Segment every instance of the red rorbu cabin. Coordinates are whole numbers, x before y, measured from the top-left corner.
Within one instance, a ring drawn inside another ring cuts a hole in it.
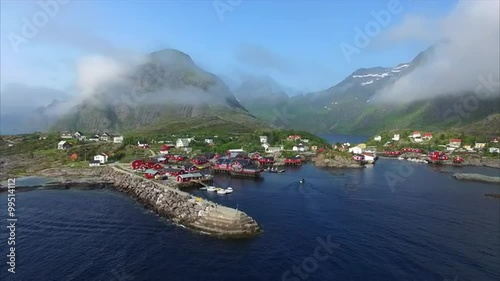
[[[187,174],[182,174],[177,176],[177,182],[182,183],[188,182],[192,180],[196,180],[201,179],[204,177],[201,173],[189,173]]]
[[[399,151],[384,151],[385,155],[388,156],[397,156],[401,155],[401,152]]]
[[[301,161],[300,157],[295,157],[291,158],[286,158],[284,162],[286,166],[287,165],[301,165]]]
[[[259,163],[263,165],[272,164],[275,162],[274,157],[260,157],[262,158],[258,159]]]
[[[142,168],[144,163],[144,161],[142,160],[135,160],[131,163],[131,167],[133,170],[137,170]]]
[[[151,179],[155,178],[155,176],[160,174],[157,170],[151,169],[147,169],[144,174],[146,178]]]
[[[208,161],[207,159],[203,157],[198,157],[200,158],[196,158],[192,160],[193,163],[197,165],[203,165],[207,163]]]
[[[163,169],[162,172],[163,173],[168,176],[174,176],[176,177],[182,174],[185,174],[185,171],[181,169],[165,168],[167,169]]]
[[[464,158],[463,158],[459,156],[455,156],[453,159],[453,163],[456,164],[460,164],[464,162]]]

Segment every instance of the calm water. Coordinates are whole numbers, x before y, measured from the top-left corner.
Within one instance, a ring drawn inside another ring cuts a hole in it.
[[[409,167],[396,160],[381,160],[374,166],[361,170],[344,170],[334,173],[309,166],[289,170],[282,174],[265,174],[264,181],[218,179],[219,184],[233,186],[234,194],[225,196],[198,191],[194,193],[226,205],[240,208],[256,219],[266,232],[254,239],[243,241],[223,241],[196,234],[175,226],[151,213],[125,195],[111,191],[34,191],[17,194],[17,274],[11,274],[6,272],[6,232],[1,232],[0,280],[250,280],[437,280],[500,280],[500,200],[484,198],[484,193],[499,193],[499,187],[493,184],[465,183],[452,180],[450,171],[479,171],[498,175],[498,170],[479,168],[449,168],[438,170],[426,165],[406,162]],[[6,224],[5,204],[6,194],[0,194],[2,225]],[[319,238],[334,244],[330,253],[321,248]],[[398,174],[400,182],[391,187],[386,179]],[[293,273],[293,266],[300,267],[302,277]],[[300,178],[306,178],[306,183],[302,186],[297,183]],[[313,257],[317,247],[320,255],[321,260]],[[289,271],[288,279],[282,278]]]

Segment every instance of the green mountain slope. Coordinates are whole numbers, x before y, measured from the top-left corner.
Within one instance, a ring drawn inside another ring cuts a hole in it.
[[[461,113],[454,105],[462,106],[467,103],[465,99],[474,93],[455,93],[451,95],[441,95],[437,98],[433,98],[402,104],[390,104],[377,102],[375,94],[387,86],[416,69],[427,61],[433,59],[433,47],[421,53],[411,63],[404,63],[392,68],[377,67],[359,69],[338,84],[323,91],[280,99],[277,103],[274,98],[262,98],[259,103],[248,99],[240,99],[241,103],[252,113],[259,118],[286,128],[305,130],[316,133],[372,134],[382,130],[414,128],[437,130],[456,128],[482,120],[488,115],[500,112],[500,92],[488,100],[478,100],[477,109]],[[275,97],[275,92],[268,91],[268,97]],[[265,92],[258,95],[265,97]],[[404,100],[404,92],[401,97]]]
[[[169,49],[153,53],[148,57],[148,61],[134,69],[133,74],[124,81],[115,82],[110,81],[109,85],[97,90],[96,94],[78,103],[69,114],[59,120],[52,129],[63,130],[104,131],[180,131],[192,128],[231,129],[237,131],[249,131],[259,128],[269,127],[254,117],[240,104],[226,85],[216,76],[198,67],[188,55],[176,50]]]

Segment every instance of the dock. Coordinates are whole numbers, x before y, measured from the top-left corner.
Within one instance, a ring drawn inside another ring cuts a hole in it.
[[[226,207],[177,189],[175,183],[171,180],[170,185],[161,183],[153,180],[144,178],[125,169],[114,165],[112,165],[104,170],[102,175],[103,179],[112,183],[115,189],[128,194],[158,214],[171,220],[176,224],[182,225],[189,229],[215,237],[233,239],[253,237],[263,232],[261,226],[251,217],[240,210]],[[203,180],[198,184],[204,184]]]

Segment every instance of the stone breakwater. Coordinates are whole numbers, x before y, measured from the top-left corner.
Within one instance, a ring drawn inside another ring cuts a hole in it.
[[[465,173],[457,173],[453,175],[453,178],[458,179],[456,180],[471,181],[483,182],[494,183],[500,183],[500,177],[481,175],[483,174]]]
[[[126,171],[111,167],[105,169],[102,174],[102,179],[113,183],[114,189],[128,194],[158,214],[171,220],[175,223],[206,234],[223,238],[242,238],[255,236],[263,231],[255,220],[243,212],[216,204],[212,202],[195,197],[185,192],[180,191],[173,186],[168,186],[146,179],[140,177]]]

